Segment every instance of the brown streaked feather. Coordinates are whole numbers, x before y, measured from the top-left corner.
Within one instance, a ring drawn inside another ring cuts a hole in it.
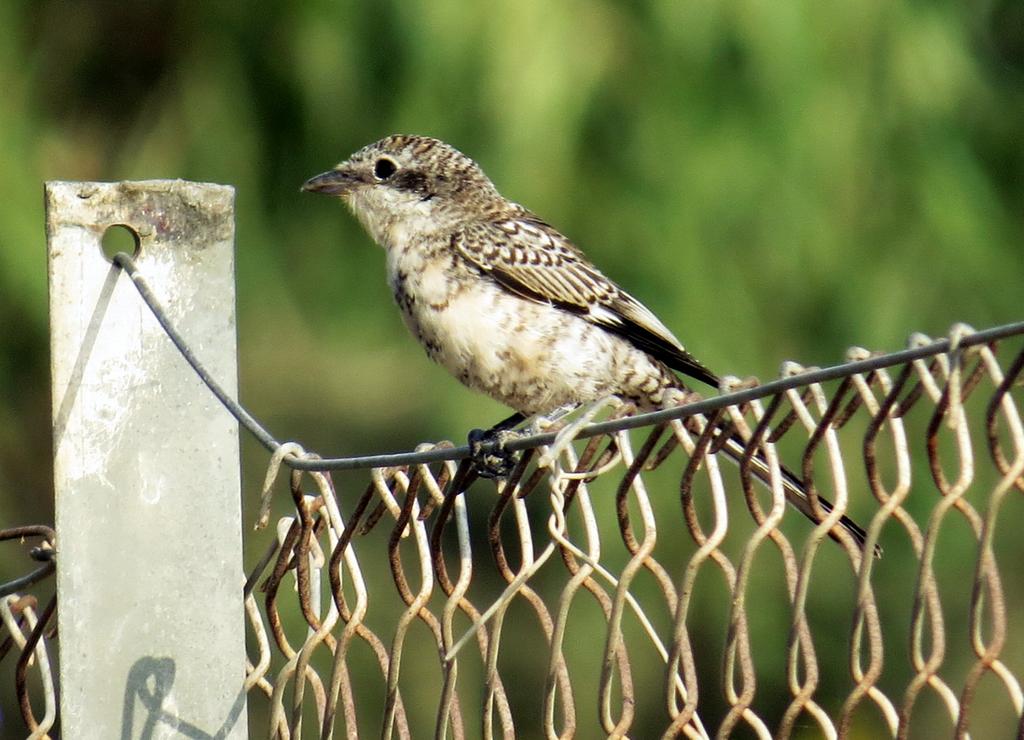
[[[452,245],[460,254],[509,291],[529,300],[553,305],[576,314],[628,340],[637,347],[671,368],[717,388],[718,378],[692,356],[650,310],[607,278],[564,236],[544,222],[524,211],[512,217],[469,224],[452,236]]]

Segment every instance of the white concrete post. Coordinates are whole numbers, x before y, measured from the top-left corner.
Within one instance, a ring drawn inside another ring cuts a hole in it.
[[[228,392],[237,395],[234,265],[233,188],[172,180],[112,183],[51,182],[45,185],[50,297],[62,736],[71,738],[246,737],[245,662],[238,427],[174,348],[128,278],[104,256],[100,242],[109,225],[124,224],[138,236],[137,264],[186,341]]]

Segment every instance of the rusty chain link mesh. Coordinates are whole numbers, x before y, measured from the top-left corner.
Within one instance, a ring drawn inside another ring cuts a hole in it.
[[[30,738],[46,738],[57,718],[55,654],[52,643],[55,621],[56,597],[51,595],[40,613],[36,595],[19,593],[54,574],[55,564],[53,558],[55,538],[53,528],[35,525],[0,530],[0,543],[8,541],[26,542],[30,539],[41,538],[41,544],[31,550],[30,557],[44,563],[23,576],[0,586],[0,666],[7,666],[12,661],[4,661],[10,655],[13,659],[13,678],[3,673],[5,688],[12,678],[22,720]],[[0,713],[0,730],[13,731],[16,726],[14,717],[6,718]],[[33,706],[33,696],[37,696],[42,711]]]
[[[525,450],[509,480],[477,480],[469,460],[329,473],[290,470],[288,484],[275,482],[282,464],[310,458],[296,445],[283,445],[273,457],[265,486],[282,513],[245,585],[250,662],[247,678],[251,726],[273,737],[345,736],[556,737],[1021,736],[1024,581],[1016,572],[1024,547],[1024,430],[1020,417],[1024,334],[968,347],[969,328],[955,328],[947,352],[774,393],[746,384],[745,402],[696,416],[680,406],[678,418],[628,431],[587,436],[586,417],[562,424],[555,442]],[[55,599],[39,613],[34,597],[17,595],[53,568],[51,562],[0,592],[0,656],[17,655],[14,682],[23,719],[33,737],[46,737],[56,715],[50,632]],[[756,482],[748,460],[756,448],[774,469],[785,459],[812,491],[833,500],[836,510],[817,528],[787,509],[778,473],[771,488]],[[867,527],[869,546],[884,546],[882,558],[865,557],[848,535],[840,547],[827,534],[844,511]],[[737,430],[749,439],[747,462],[736,467],[718,452],[723,430]],[[53,531],[6,530],[7,538],[42,537],[52,551]],[[851,350],[850,361],[869,357],[864,350]],[[932,341],[916,335],[912,347]]]
[[[1024,351],[1019,336],[987,345],[960,347],[968,328],[957,327],[948,353],[771,395],[709,414],[577,440],[582,423],[565,426],[554,444],[525,451],[509,480],[476,481],[469,460],[333,474],[290,471],[291,511],[278,520],[275,540],[249,579],[246,604],[251,632],[250,710],[277,737],[322,736],[594,737],[936,736],[1010,737],[1021,732],[1024,590],[1016,572],[1024,485],[1024,447],[1019,398]],[[738,430],[775,466],[784,458],[813,491],[834,500],[836,511],[816,528],[787,510],[777,472],[773,490],[755,483],[750,466],[724,464],[716,446],[723,429]],[[841,548],[826,537],[844,511],[863,523],[885,556],[865,558],[849,536]],[[272,484],[283,454],[302,455],[294,446],[278,452],[267,478]]]

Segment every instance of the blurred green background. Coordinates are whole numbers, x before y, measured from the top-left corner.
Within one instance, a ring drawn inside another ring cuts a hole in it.
[[[901,348],[912,330],[941,335],[957,320],[983,327],[1020,320],[1024,271],[1024,7],[1018,0],[925,3],[888,0],[718,3],[528,0],[496,3],[443,0],[360,2],[88,2],[5,0],[0,15],[0,525],[52,521],[45,247],[41,190],[43,181],[183,178],[236,186],[241,399],[275,434],[331,455],[403,450],[423,440],[462,439],[466,429],[502,419],[506,410],[463,389],[428,361],[407,335],[385,285],[382,255],[338,204],[299,193],[299,184],[369,142],[393,132],[430,134],[450,142],[480,162],[505,195],[530,207],[580,244],[609,275],[648,304],[700,359],[721,372],[772,378],[787,357],[809,364],[836,364],[850,344],[885,350]],[[266,458],[245,442],[247,490],[254,496]],[[0,579],[22,571],[23,560],[5,545]]]

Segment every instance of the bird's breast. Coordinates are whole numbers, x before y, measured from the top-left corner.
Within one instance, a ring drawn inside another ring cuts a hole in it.
[[[498,295],[477,277],[461,273],[451,264],[438,260],[402,264],[392,272],[390,283],[405,322],[413,333],[425,346],[429,355],[466,383],[470,377],[491,370],[488,360],[493,354],[496,342],[501,342],[503,332],[495,330],[510,318],[510,306],[502,305]]]
[[[664,369],[636,347],[582,317],[546,303],[531,301],[511,292],[445,250],[429,255],[422,251],[389,256],[389,281],[405,322],[432,358],[466,385],[524,413],[545,413],[565,404],[585,402],[613,394],[629,397],[646,394],[665,383]]]

